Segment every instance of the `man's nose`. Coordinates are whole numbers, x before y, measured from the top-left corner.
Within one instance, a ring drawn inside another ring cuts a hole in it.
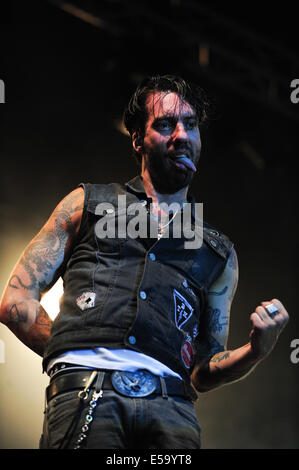
[[[172,135],[173,142],[174,141],[184,141],[188,140],[188,134],[183,123],[178,122],[176,126]]]

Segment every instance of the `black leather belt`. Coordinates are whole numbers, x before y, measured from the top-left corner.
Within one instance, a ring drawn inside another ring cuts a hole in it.
[[[49,385],[46,390],[47,403],[49,401],[59,394],[74,390],[79,390],[84,389],[93,370],[79,370],[75,372],[67,372],[61,373],[56,377],[52,378]],[[186,384],[181,380],[174,377],[169,377],[161,378],[146,371],[145,376],[150,378],[151,389],[152,391],[146,395],[156,394],[165,396],[166,395],[173,395],[180,396],[186,399],[193,401],[197,400],[197,395],[191,386]],[[102,371],[105,372],[102,388],[102,390],[115,390],[122,393],[123,388],[118,386],[121,375],[126,373],[119,371]],[[137,381],[129,384],[130,387],[133,391],[138,385]],[[94,383],[90,388],[91,391],[94,387]],[[134,394],[130,396],[139,396]],[[123,394],[129,396],[125,393]]]

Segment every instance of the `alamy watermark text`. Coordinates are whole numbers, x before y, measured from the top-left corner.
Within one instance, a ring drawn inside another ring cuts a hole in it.
[[[4,81],[0,79],[0,103],[5,103],[5,86]]]
[[[184,248],[191,249],[197,249],[202,246],[203,238],[203,203],[186,203],[182,206],[178,203],[172,203],[169,205],[164,202],[159,205],[161,212],[157,217],[151,216],[156,213],[150,203],[148,208],[146,203],[138,202],[127,205],[126,195],[119,195],[117,206],[107,202],[99,203],[96,207],[95,214],[101,216],[97,222],[95,228],[95,232],[98,238],[126,238],[127,236],[134,239],[139,238],[160,238],[161,234],[165,239],[170,237],[169,229],[172,224],[172,238],[180,238],[184,237]],[[162,212],[165,217],[160,217]]]

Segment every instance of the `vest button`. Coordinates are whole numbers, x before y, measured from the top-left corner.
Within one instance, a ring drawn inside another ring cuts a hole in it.
[[[136,338],[134,336],[130,336],[129,339],[129,343],[133,345],[134,344],[136,343]]]
[[[153,262],[154,260],[155,262],[156,258],[155,254],[151,252],[149,255],[149,257]]]
[[[212,240],[210,240],[210,244],[214,247],[216,248],[218,245],[216,241]]]
[[[139,293],[141,299],[145,300],[147,296],[146,292],[145,291],[141,291],[140,294]]]

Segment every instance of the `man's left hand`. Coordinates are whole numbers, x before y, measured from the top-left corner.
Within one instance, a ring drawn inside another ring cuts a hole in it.
[[[286,325],[289,319],[288,312],[280,301],[276,299],[272,299],[274,300],[261,302],[261,306],[257,307],[254,313],[251,314],[250,318],[252,325],[252,329],[250,333],[250,340],[252,353],[255,358],[259,360],[264,358],[271,352],[275,345],[280,334]],[[270,304],[273,304],[278,309],[278,313],[272,318],[266,310],[265,307]]]

